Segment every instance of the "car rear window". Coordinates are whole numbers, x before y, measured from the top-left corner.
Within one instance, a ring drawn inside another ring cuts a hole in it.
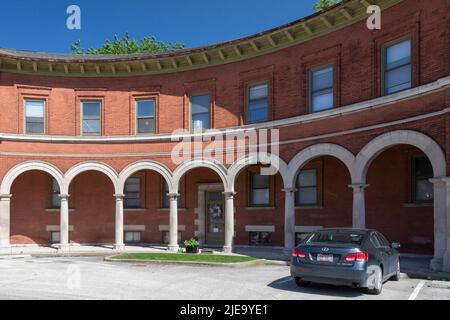
[[[339,245],[340,244],[348,244],[361,245],[362,242],[365,235],[356,233],[349,232],[345,232],[333,231],[325,232],[316,232],[311,234],[305,241],[306,244],[320,244],[318,245],[324,244],[328,245],[333,244]]]

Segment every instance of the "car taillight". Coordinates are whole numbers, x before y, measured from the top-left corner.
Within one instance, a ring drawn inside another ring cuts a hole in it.
[[[292,254],[293,257],[301,258],[302,259],[306,257],[306,253],[303,251],[299,249],[295,248],[294,247]]]
[[[367,262],[368,260],[368,253],[364,252],[359,252],[355,253],[350,253],[346,256],[345,260],[349,262],[353,262],[357,261],[358,262]]]

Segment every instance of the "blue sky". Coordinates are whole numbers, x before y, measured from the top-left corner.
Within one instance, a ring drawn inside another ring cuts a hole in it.
[[[0,13],[0,47],[37,51],[66,53],[70,51],[71,44],[80,38],[83,47],[98,47],[107,39],[112,39],[115,34],[122,34],[128,30],[133,37],[141,37],[147,35],[155,35],[161,40],[186,43],[187,48],[230,40],[259,32],[300,18],[313,13],[313,4],[316,0],[194,0],[187,1],[179,0],[79,0],[21,0],[19,1],[3,1]],[[66,25],[67,16],[66,9],[70,4],[77,4],[81,9],[81,30],[67,30]]]

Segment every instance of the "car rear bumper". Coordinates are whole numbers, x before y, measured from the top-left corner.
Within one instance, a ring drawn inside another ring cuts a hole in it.
[[[368,278],[371,275],[367,273],[365,265],[361,265],[355,264],[354,266],[350,267],[328,266],[296,262],[291,264],[291,273],[292,277],[302,279],[300,280],[337,285],[346,285],[362,287],[366,287]]]

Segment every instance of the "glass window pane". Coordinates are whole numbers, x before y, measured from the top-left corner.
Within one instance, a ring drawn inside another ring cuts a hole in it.
[[[210,121],[210,117],[209,113],[204,113],[202,114],[193,114],[192,117],[192,124],[191,126],[194,131],[197,130],[202,130],[211,128],[209,123]]]
[[[59,243],[60,241],[60,232],[51,232],[51,242],[54,243]]]
[[[26,100],[26,117],[40,118],[43,119],[44,117],[44,108],[45,102],[40,100]]]
[[[83,120],[83,133],[90,134],[99,134],[100,132],[100,120]]]
[[[99,119],[100,117],[100,108],[101,110],[100,104],[101,106],[100,102],[83,102],[83,119]]]
[[[252,192],[252,204],[255,205],[267,205],[270,203],[269,194],[269,189],[254,189]]]
[[[153,100],[140,100],[138,101],[137,102],[137,114],[138,118],[147,117],[154,117],[155,115],[155,101]]]
[[[268,95],[268,85],[266,84],[259,84],[261,85],[257,85],[249,86],[249,101],[261,99],[266,99]]]
[[[394,93],[403,90],[411,88],[411,65],[409,64],[402,67],[389,71],[385,73],[385,92],[388,94]]]
[[[324,90],[326,91],[316,92],[318,93],[313,93],[311,99],[312,99],[311,104],[312,112],[317,112],[333,108],[334,106],[334,95],[332,90]]]
[[[390,46],[386,48],[385,55],[385,68],[388,69],[394,68],[400,65],[406,64],[411,62],[411,40],[409,39],[404,41]]]
[[[316,169],[313,169],[309,170],[301,170],[298,176],[298,187],[315,186],[317,185],[317,171]]]
[[[191,104],[191,111],[192,115],[199,113],[209,113],[210,111],[210,96],[208,95],[197,95],[195,96],[191,96],[190,100]]]
[[[316,92],[325,89],[334,87],[333,86],[333,68],[332,66],[321,69],[312,72],[312,82],[311,80],[312,88],[312,92]]]
[[[315,187],[307,187],[305,188],[301,188],[298,192],[298,203],[301,205],[308,205],[317,204],[317,188]]]
[[[44,122],[29,122],[27,118],[26,129],[26,133],[35,134],[40,134],[44,133]]]
[[[417,181],[416,182],[416,188],[415,193],[416,197],[416,201],[429,201],[433,200],[433,185],[430,181],[426,180],[419,180]]]
[[[433,177],[433,170],[432,165],[428,157],[418,157],[414,159],[416,160],[415,161],[416,179],[429,179]]]
[[[258,188],[269,188],[269,186],[270,176],[266,175],[262,175],[258,173],[254,173],[253,175],[252,173],[252,187],[253,189]]]
[[[153,118],[141,118],[143,119],[138,119],[138,133],[155,133],[155,119]]]

